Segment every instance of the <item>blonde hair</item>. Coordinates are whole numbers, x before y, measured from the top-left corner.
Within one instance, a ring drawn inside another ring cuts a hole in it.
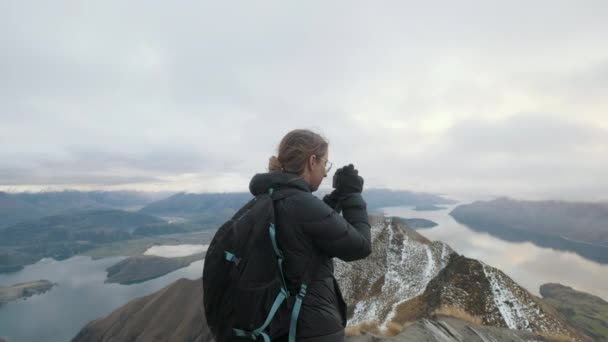
[[[273,155],[269,160],[268,168],[270,172],[286,172],[295,173],[299,175],[303,174],[309,157],[313,155],[321,157],[327,153],[328,145],[328,141],[319,134],[307,129],[295,129],[286,134],[281,141],[278,148],[278,157]]]

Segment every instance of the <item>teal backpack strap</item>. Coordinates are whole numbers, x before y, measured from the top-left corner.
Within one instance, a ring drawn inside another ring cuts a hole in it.
[[[278,247],[278,245],[276,239],[276,229],[275,225],[271,222],[269,229],[269,233],[273,248],[277,257],[278,268],[279,268],[282,284],[283,288],[287,290],[287,287],[283,270],[283,265],[284,257],[282,252]]]
[[[265,342],[271,342],[269,337],[264,331],[268,326],[274,317],[279,308],[284,301],[288,297],[288,293],[285,289],[281,289],[275,300],[271,309],[264,323],[258,328],[252,331],[246,331],[242,329],[233,329],[236,336],[241,337],[252,338],[253,340],[257,340],[257,337],[261,335],[264,338]]]
[[[293,309],[292,309],[289,332],[288,342],[295,342],[297,334],[297,324],[303,300],[306,295],[309,283],[311,282],[312,276],[316,274],[319,265],[319,260],[315,253],[312,260],[313,264],[312,269],[307,270],[304,276],[304,280],[296,297]],[[277,257],[277,261],[282,280],[283,288],[281,292],[285,292],[285,296],[286,298],[290,296],[289,292],[288,292],[285,278],[283,270],[283,264],[284,256],[281,250],[279,249],[276,238],[276,227],[274,223],[271,223],[269,229],[269,233],[274,251]],[[271,342],[266,340],[267,334],[261,333],[267,325],[266,323],[264,326],[253,331],[263,335],[266,342]],[[273,192],[273,188],[269,188],[268,193],[272,198]],[[291,191],[292,193],[298,193],[298,191]],[[267,319],[267,323],[269,323],[271,319]],[[279,305],[278,303],[277,310]]]
[[[289,333],[289,338],[288,342],[295,342],[296,337],[297,323],[299,315],[301,308],[302,302],[306,294],[308,285],[306,284],[302,284],[299,292],[296,296],[296,299],[294,307],[292,311]]]

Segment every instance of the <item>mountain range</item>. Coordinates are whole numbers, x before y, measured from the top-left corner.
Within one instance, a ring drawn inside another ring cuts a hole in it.
[[[121,209],[126,210],[138,209],[149,203],[165,198],[171,194],[166,192],[155,193],[151,192],[125,191],[84,191],[67,190],[63,191],[37,192],[28,192],[14,193],[0,192],[0,228],[12,225],[25,220],[32,220],[46,216],[64,213],[71,210],[92,209]]]

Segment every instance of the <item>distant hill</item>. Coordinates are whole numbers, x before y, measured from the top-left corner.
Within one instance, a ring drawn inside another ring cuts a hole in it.
[[[254,197],[248,192],[220,193],[188,193],[182,192],[161,200],[151,203],[139,210],[143,213],[164,217],[182,217],[192,219],[205,220],[221,223],[226,220],[248,201]],[[369,209],[374,209],[391,206],[411,206],[428,207],[438,204],[453,204],[457,202],[438,195],[400,190],[378,189],[367,189],[362,194],[367,203]],[[321,199],[328,191],[320,191],[314,194]]]
[[[24,221],[0,230],[0,245],[20,245],[44,243],[59,241],[75,241],[108,242],[129,238],[133,230],[140,226],[165,223],[166,222],[153,216],[113,209],[95,209],[91,210],[83,210],[66,214],[53,215],[29,221]]]
[[[551,201],[523,201],[506,198],[501,198],[491,201],[478,201],[471,204],[461,205],[454,209],[451,215],[457,218],[470,218],[476,220],[529,231],[566,237],[573,240],[592,243],[603,243],[608,247],[608,203],[594,203]]]
[[[574,252],[588,259],[603,263],[608,263],[608,203],[592,203],[549,201],[520,201],[507,198],[500,198],[492,201],[478,201],[471,204],[459,205],[450,214],[459,222],[466,225],[475,230],[486,232],[509,241],[530,241],[542,247],[547,247]]]
[[[572,325],[579,328],[595,341],[608,341],[608,302],[599,297],[582,292],[560,284],[543,284],[540,288],[540,293],[543,297],[544,301],[556,308],[568,321]]]
[[[350,335],[363,335],[347,337],[347,341],[468,341],[517,341],[521,340],[548,341],[589,341],[589,339],[567,323],[563,316],[540,299],[530,294],[499,270],[475,260],[458,255],[445,243],[431,242],[405,225],[403,221],[370,215],[372,226],[373,252],[368,258],[355,262],[345,263],[335,259],[336,277],[341,286],[348,306],[349,325],[346,332]],[[202,292],[201,279],[193,280],[181,279],[154,294],[129,302],[106,317],[89,322],[72,341],[113,341],[117,340],[142,341],[210,341],[210,334],[202,313]]]
[[[145,255],[133,256],[123,260],[107,268],[107,283],[117,283],[125,285],[143,282],[148,280],[153,279],[187,266],[193,262],[204,258],[205,252],[182,257],[174,257],[170,258],[151,255]]]
[[[24,220],[28,220],[61,213],[71,210],[92,209],[137,209],[156,200],[167,197],[171,193],[159,193],[128,191],[81,191],[65,190],[67,191],[43,192],[30,192],[14,193],[0,192],[0,228],[15,224]]]
[[[231,217],[236,211],[253,198],[252,194],[243,192],[235,193],[198,193],[200,194],[182,192],[149,204],[139,210],[140,213],[164,217],[179,217],[208,222],[221,223]]]
[[[48,216],[18,223],[0,230],[0,273],[17,271],[25,265],[32,264],[45,257],[49,257],[59,260],[65,259],[103,244],[118,241],[131,239],[143,235],[150,235],[154,232],[159,233],[169,233],[173,226],[158,218],[148,215],[112,209],[96,209],[92,210],[84,210],[63,214]]]

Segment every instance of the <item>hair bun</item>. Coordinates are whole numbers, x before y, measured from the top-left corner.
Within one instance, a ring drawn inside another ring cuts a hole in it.
[[[274,171],[284,171],[283,165],[282,164],[277,157],[273,155],[269,159],[269,163],[268,167],[269,171],[273,172]]]

